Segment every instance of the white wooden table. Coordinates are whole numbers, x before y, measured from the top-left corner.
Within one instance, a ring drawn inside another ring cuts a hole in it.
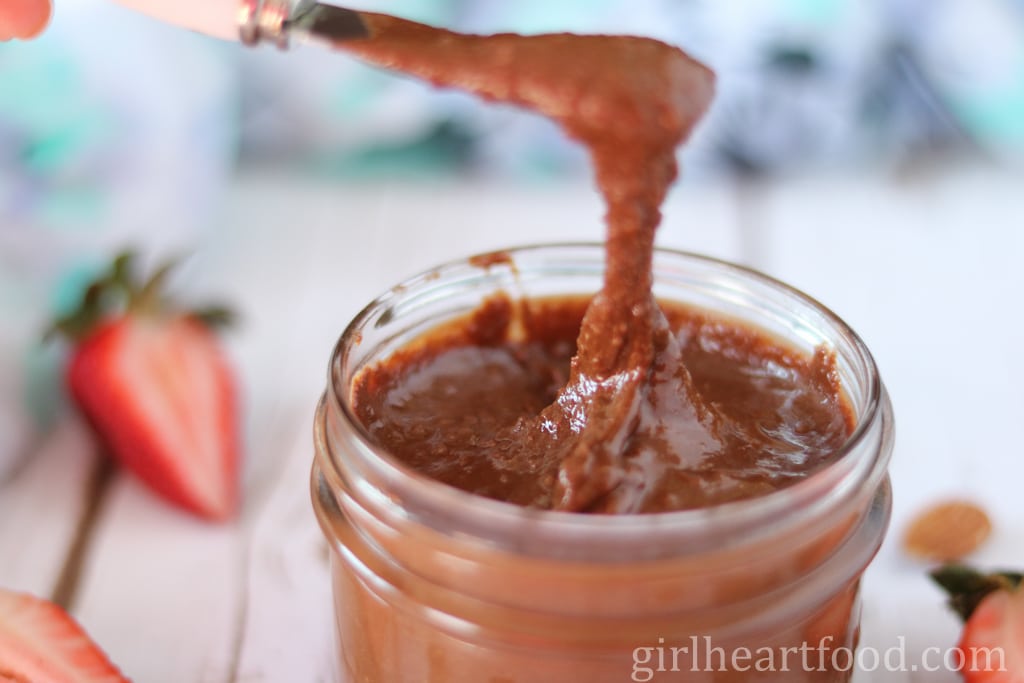
[[[105,466],[82,424],[69,415],[57,425],[14,479],[0,485],[0,585],[55,598],[70,610],[136,683],[314,682],[331,680],[333,637],[325,549],[308,500],[312,416],[334,340],[359,307],[400,278],[456,256],[525,242],[600,239],[602,206],[587,185],[524,187],[449,182],[416,186],[314,181],[284,174],[247,172],[234,183],[211,243],[200,255],[201,290],[225,295],[240,306],[246,323],[231,341],[246,393],[245,511],[232,526],[209,526],[164,505],[129,478]],[[1024,278],[1024,177],[964,167],[909,178],[799,179],[767,185],[680,186],[671,195],[659,243],[749,263],[808,291],[845,317],[872,347],[895,403],[898,437],[892,472],[896,497],[893,532],[865,581],[863,643],[885,650],[904,638],[911,662],[924,647],[953,645],[959,627],[924,576],[925,568],[902,557],[898,541],[907,516],[935,498],[956,494],[977,497],[996,520],[996,536],[975,558],[980,564],[1024,567],[1024,447],[1019,436],[1024,407],[1024,325],[1020,317]],[[857,681],[956,681],[951,673],[864,671]]]

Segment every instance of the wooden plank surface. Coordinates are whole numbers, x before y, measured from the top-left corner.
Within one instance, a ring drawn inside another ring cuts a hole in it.
[[[9,480],[0,485],[0,586],[53,598],[78,531],[79,524],[87,504],[90,477],[96,465],[95,448],[83,424],[72,416],[59,421],[48,434],[40,438],[33,453]]]
[[[1024,459],[1017,435],[1024,404],[1019,385],[1024,376],[1024,321],[1017,312],[1024,287],[1024,198],[1022,178],[985,167],[963,167],[914,177],[808,178],[752,191],[745,212],[755,266],[793,284],[823,301],[854,327],[871,347],[894,402],[897,442],[890,471],[895,494],[893,522],[887,542],[865,578],[864,643],[884,651],[905,639],[908,663],[915,663],[927,648],[955,644],[960,626],[925,576],[926,566],[905,558],[899,540],[912,514],[946,497],[966,497],[979,501],[994,516],[995,534],[972,560],[983,566],[1024,566],[1024,498],[1017,489],[1024,476]],[[950,672],[880,671],[860,674],[859,681],[941,683],[960,680]]]
[[[244,323],[229,341],[246,392],[246,503],[240,519],[229,526],[206,526],[162,504],[128,477],[114,475],[101,499],[78,579],[68,592],[73,612],[138,683],[229,681],[327,681],[331,675],[331,608],[322,541],[308,499],[312,410],[324,384],[328,355],[341,329],[363,304],[404,277],[457,256],[521,243],[601,239],[601,205],[589,185],[514,187],[467,183],[359,185],[250,172],[233,185],[218,225],[188,271],[190,289],[225,296],[240,306]],[[983,563],[1024,565],[1024,499],[1014,490],[1024,474],[1013,428],[1024,406],[1016,384],[1024,375],[1020,349],[1024,331],[1012,311],[1024,284],[1017,261],[1024,253],[1020,178],[967,169],[903,185],[883,179],[808,179],[758,187],[684,186],[672,192],[659,243],[746,262],[801,287],[834,308],[864,336],[877,357],[896,404],[899,437],[892,471],[897,495],[895,532],[866,580],[864,642],[884,649],[904,635],[911,654],[927,646],[953,643],[957,628],[922,575],[924,568],[901,558],[897,535],[908,514],[936,496],[967,491],[983,499],[997,518],[997,537],[978,557]],[[0,585],[50,595],[55,591],[88,502],[95,461],[91,442],[78,422],[66,420],[42,442],[38,452],[12,482],[0,488]],[[857,682],[942,683],[956,678],[943,674],[861,672]]]

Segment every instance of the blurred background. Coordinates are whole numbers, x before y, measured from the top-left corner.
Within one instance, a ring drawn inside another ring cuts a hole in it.
[[[39,40],[0,44],[0,486],[31,458],[60,408],[59,350],[38,343],[47,321],[76,303],[83,285],[122,246],[135,245],[152,261],[182,251],[193,255],[178,277],[184,291],[234,302],[244,321],[230,343],[247,394],[247,509],[252,513],[286,456],[299,458],[294,519],[310,521],[303,479],[308,471],[308,426],[333,341],[362,304],[406,276],[452,258],[522,242],[602,238],[601,208],[583,153],[543,119],[364,67],[348,57],[314,49],[246,49],[163,26],[102,0],[57,0],[53,22]],[[899,433],[892,469],[896,499],[893,538],[867,577],[864,641],[884,647],[908,633],[914,647],[953,642],[958,628],[916,566],[898,552],[898,534],[908,515],[938,497],[969,497],[984,503],[996,521],[996,536],[977,559],[1003,566],[1024,565],[1024,460],[1017,426],[1024,411],[1024,327],[1019,314],[1024,275],[1024,0],[364,0],[350,4],[466,31],[641,33],[677,44],[718,71],[718,98],[690,143],[680,152],[684,175],[666,205],[660,244],[699,251],[756,267],[808,291],[835,310],[866,338],[893,396]],[[130,669],[148,663],[127,629],[106,639]],[[956,679],[868,675],[858,680],[935,681]],[[302,452],[289,451],[300,432]]]
[[[430,190],[422,198],[427,210],[465,206],[481,187],[523,188],[522,197],[497,200],[519,204],[557,188],[588,187],[589,172],[583,152],[546,120],[508,107],[484,105],[460,93],[440,92],[319,49],[246,49],[165,26],[101,0],[58,1],[52,24],[38,41],[0,44],[0,453],[0,474],[36,425],[47,423],[55,405],[54,362],[36,341],[46,321],[75,303],[85,283],[118,247],[131,243],[156,258],[173,251],[232,251],[223,238],[232,208],[270,200],[281,220],[271,241],[298,244],[311,213],[333,211],[349,236],[346,247],[362,251],[361,268],[397,277],[430,265],[423,252],[405,262],[359,241],[405,219],[355,211],[370,193],[377,207],[407,204],[421,188],[444,186],[444,200]],[[1012,173],[1024,166],[1024,0],[561,0],[366,0],[351,4],[471,32],[633,32],[676,43],[718,71],[718,96],[708,116],[681,154],[687,187],[736,189],[723,200],[741,226],[756,218],[757,187],[812,178],[854,176],[895,183],[931,170],[967,166]],[[761,266],[766,236],[713,239],[707,251]],[[567,206],[589,221],[579,235],[599,239],[595,198],[571,191]],[[337,208],[308,209],[300,192],[335,187]],[[482,208],[465,219],[485,223],[504,210]],[[520,243],[519,228],[511,225],[494,244]],[[270,213],[250,211],[244,218],[256,231]],[[454,244],[437,252],[438,259],[465,254],[467,249]],[[203,275],[217,264],[198,258],[190,276]],[[390,281],[372,280],[367,296]],[[323,286],[352,286],[344,277]],[[536,237],[560,237],[557,227]]]
[[[75,303],[85,282],[119,246],[134,244],[153,256],[186,249],[200,255],[188,279],[202,278],[219,262],[200,258],[220,248],[244,261],[237,246],[224,244],[230,219],[263,230],[276,252],[301,242],[310,216],[332,213],[364,272],[396,277],[429,265],[430,250],[402,259],[381,246],[385,229],[403,221],[377,209],[418,200],[421,208],[470,206],[480,187],[524,188],[522,194],[495,201],[518,204],[547,195],[555,188],[589,187],[589,171],[582,151],[545,120],[507,107],[485,106],[460,93],[438,92],[325,51],[246,49],[164,26],[102,0],[58,1],[53,23],[39,40],[0,45],[0,474],[26,439],[54,411],[54,363],[36,341],[45,321]],[[710,114],[681,154],[686,185],[711,194],[741,229],[758,220],[759,187],[797,187],[809,178],[857,177],[888,185],[950,167],[978,169],[1015,179],[1024,163],[1024,0],[561,0],[366,0],[351,4],[467,31],[544,31],[623,32],[653,36],[680,45],[719,72],[718,95]],[[770,269],[762,257],[772,245],[765,232],[711,240],[708,251]],[[581,235],[599,239],[596,200],[585,192],[567,192],[565,214],[586,217]],[[464,220],[484,224],[503,211],[479,204]],[[521,242],[519,226],[495,235],[497,244]],[[471,242],[440,248],[438,258],[465,254]],[[313,187],[337,204],[308,208]],[[353,286],[341,273],[312,287]],[[252,211],[253,201],[279,209]],[[366,295],[388,285],[381,276]],[[537,237],[560,237],[557,227]]]

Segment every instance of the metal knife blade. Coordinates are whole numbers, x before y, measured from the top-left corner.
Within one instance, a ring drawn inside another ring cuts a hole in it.
[[[264,43],[272,43],[283,49],[288,47],[289,42],[335,44],[341,41],[368,37],[369,32],[358,12],[350,9],[304,0],[292,8],[292,0],[115,0],[121,5],[171,24],[207,35],[252,46]]]
[[[284,26],[291,39],[303,42],[324,43],[334,44],[344,41],[369,37],[369,31],[358,11],[346,8],[314,2],[301,2],[292,12],[289,18],[284,22]]]

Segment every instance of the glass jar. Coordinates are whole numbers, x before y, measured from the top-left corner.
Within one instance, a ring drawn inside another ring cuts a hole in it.
[[[792,486],[758,498],[701,509],[656,514],[607,516],[527,509],[464,492],[419,475],[374,445],[353,415],[349,392],[354,377],[365,365],[378,362],[439,323],[467,314],[497,290],[524,297],[594,293],[601,284],[604,251],[596,245],[540,245],[451,263],[404,282],[366,307],[343,334],[330,361],[329,385],[316,414],[312,492],[315,511],[329,543],[341,676],[344,683],[622,683],[626,681],[783,681],[789,683],[849,681],[859,626],[858,580],[880,546],[888,523],[891,500],[887,471],[893,440],[892,410],[869,350],[847,325],[817,302],[778,281],[730,263],[661,249],[655,254],[655,294],[661,299],[691,304],[753,325],[809,355],[820,344],[835,350],[839,375],[856,418],[855,429],[834,463]]]

